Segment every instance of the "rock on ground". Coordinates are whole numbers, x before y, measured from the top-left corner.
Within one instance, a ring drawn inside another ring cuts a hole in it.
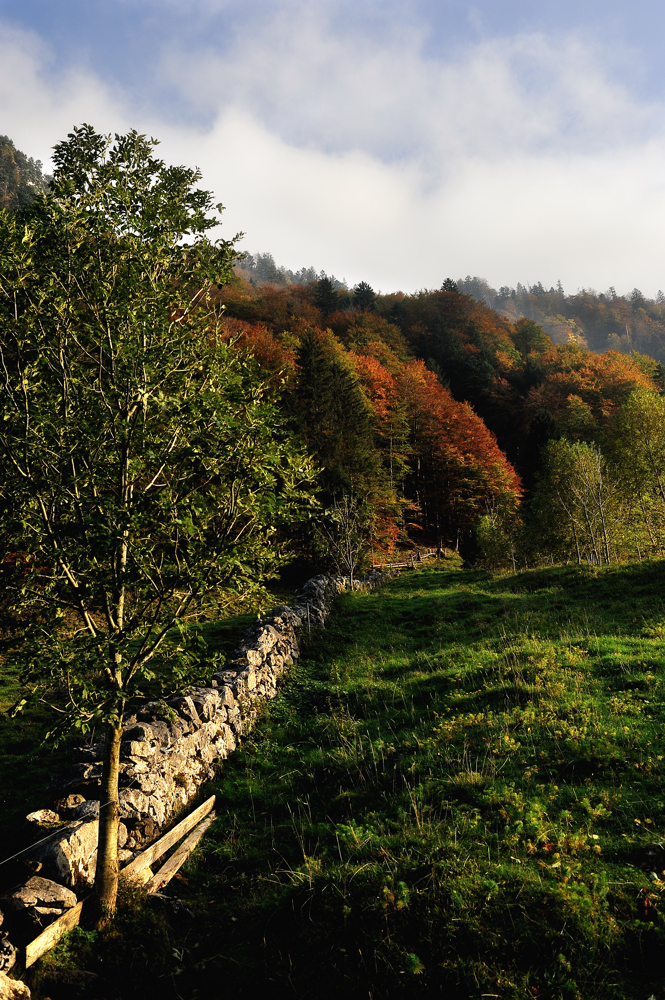
[[[7,913],[11,912],[18,915],[26,914],[39,926],[45,926],[68,909],[76,905],[77,899],[76,895],[69,889],[48,879],[37,876],[33,876],[22,886],[6,894],[3,898],[3,908]]]
[[[41,809],[30,813],[26,817],[27,822],[34,824],[51,824],[60,822],[60,815],[51,809]]]
[[[44,875],[60,883],[69,889],[79,891],[89,888],[93,884],[97,858],[98,824],[97,819],[85,819],[75,820],[67,825],[54,831],[53,836],[31,848],[26,856],[28,860],[42,863]],[[118,833],[118,847],[123,848],[127,840],[127,827],[121,822]],[[90,813],[94,813],[94,807],[99,803],[84,803],[80,808],[86,807]]]
[[[30,1000],[31,996],[30,990],[24,983],[11,979],[1,971],[0,973],[0,1000]]]

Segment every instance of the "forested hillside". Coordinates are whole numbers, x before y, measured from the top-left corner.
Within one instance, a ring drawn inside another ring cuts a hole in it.
[[[661,485],[662,464],[652,445],[665,426],[662,406],[663,368],[649,355],[611,351],[599,355],[572,339],[557,345],[534,320],[523,317],[514,322],[446,281],[442,290],[377,296],[365,282],[350,292],[325,278],[306,284],[252,283],[239,274],[214,296],[226,338],[251,350],[280,386],[284,403],[323,471],[324,499],[329,505],[348,494],[362,507],[356,526],[377,547],[387,551],[400,542],[458,545],[494,563],[563,558],[602,562],[660,551],[665,498]]]
[[[521,495],[520,479],[483,421],[461,396],[456,397],[419,356],[392,315],[392,303],[380,303],[387,315],[381,315],[369,286],[359,287],[354,296],[334,288],[329,280],[281,289],[270,286],[257,288],[239,278],[218,293],[225,310],[224,329],[228,338],[251,349],[265,367],[283,381],[285,403],[317,462],[323,467],[322,483],[325,503],[331,504],[347,493],[359,499],[365,508],[361,514],[376,545],[389,550],[411,530],[424,540],[449,544],[459,532],[468,532],[487,504],[499,506],[514,515]]]
[[[602,293],[589,289],[583,289],[573,294],[566,295],[561,283],[546,290],[540,281],[528,288],[518,283],[516,289],[505,286],[496,291],[482,278],[468,276],[456,282],[461,291],[496,309],[500,314],[513,321],[522,317],[533,319],[545,329],[556,343],[576,342],[597,352],[616,350],[629,355],[635,350],[665,362],[665,294],[659,290],[655,299],[649,299],[636,287],[629,294],[619,295],[613,287]]]
[[[210,333],[255,358],[280,409],[317,464],[320,513],[289,542],[304,558],[350,572],[403,546],[459,547],[467,557],[498,565],[530,564],[557,559],[599,562],[661,554],[665,517],[665,451],[658,445],[665,431],[662,395],[665,388],[665,295],[648,301],[637,288],[627,297],[583,291],[567,297],[561,285],[493,289],[482,278],[446,279],[439,290],[377,295],[366,281],[354,287],[311,266],[294,271],[278,265],[270,253],[237,255],[234,274],[198,304],[210,317]],[[16,149],[10,139],[0,139],[0,202],[5,208],[21,210],[46,186],[40,165]]]
[[[48,179],[42,173],[42,165],[40,161],[32,159],[17,149],[10,138],[0,135],[0,209],[15,209],[23,207],[31,201],[35,194],[44,190]]]

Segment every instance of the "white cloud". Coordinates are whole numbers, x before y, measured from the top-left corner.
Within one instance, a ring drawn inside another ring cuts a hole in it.
[[[197,150],[205,178],[226,194],[226,232],[242,227],[248,234],[245,244],[251,249],[271,249],[279,261],[294,268],[311,262],[353,282],[363,279],[384,290],[439,286],[444,277],[478,273],[497,285],[541,280],[549,285],[561,278],[565,287],[641,287],[648,294],[665,285],[665,173],[665,142],[656,141],[607,155],[518,155],[492,163],[481,157],[458,160],[456,175],[439,186],[424,185],[422,172],[415,165],[386,165],[363,153],[327,154],[288,146],[251,117],[236,110],[224,116]]]
[[[377,37],[334,23],[334,4],[290,3],[260,21],[250,20],[237,30],[231,51],[225,50],[214,40],[192,52],[173,41],[163,53],[161,75],[197,104],[204,102],[217,109],[239,104],[288,141],[331,151],[360,148],[385,160],[423,158],[435,172],[451,156],[474,154],[494,158],[498,153],[549,147],[587,150],[633,139],[652,128],[657,109],[638,105],[613,77],[619,66],[608,66],[608,51],[573,36],[546,37],[536,34],[499,38],[464,47],[449,59],[425,55],[426,27],[408,16],[394,22]],[[612,53],[613,64],[628,59],[628,53]]]
[[[213,123],[207,131],[137,113],[135,95],[106,87],[90,72],[74,66],[64,75],[54,73],[49,48],[34,35],[8,28],[0,30],[0,128],[28,153],[46,159],[49,148],[79,122],[88,121],[101,131],[123,131],[132,126],[161,138],[164,158],[201,166],[205,183],[228,206],[223,233],[245,230],[247,249],[272,251],[278,261],[294,268],[311,263],[354,282],[363,279],[384,290],[438,286],[444,277],[478,273],[497,285],[561,279],[569,291],[581,286],[632,288],[635,284],[651,295],[665,284],[665,261],[661,235],[665,228],[665,140],[661,108],[637,102],[606,67],[607,54],[577,38],[525,36],[484,41],[446,60],[423,56],[423,25],[398,25],[374,37],[345,34],[326,12],[315,17],[311,5],[288,4],[262,27],[241,28],[223,58],[210,43],[204,52],[187,53],[171,43],[162,56],[163,82],[211,109]]]
[[[18,148],[48,164],[52,145],[65,137],[74,125],[87,121],[101,131],[124,130],[131,116],[128,108],[126,115],[118,93],[114,96],[92,75],[75,66],[62,76],[52,73],[52,53],[48,45],[32,33],[4,25],[0,21],[0,130],[14,141]]]

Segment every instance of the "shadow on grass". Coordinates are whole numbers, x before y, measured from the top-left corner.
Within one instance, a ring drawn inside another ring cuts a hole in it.
[[[497,576],[431,567],[406,574],[373,595],[343,594],[328,628],[316,636],[282,693],[267,709],[243,747],[227,761],[211,788],[218,796],[218,819],[169,895],[186,898],[195,914],[185,926],[168,917],[148,954],[129,918],[88,952],[66,958],[103,978],[107,996],[127,1000],[156,986],[163,997],[271,996],[334,997],[476,997],[631,1000],[662,995],[665,891],[658,846],[665,837],[665,797],[662,792],[665,720],[665,661],[657,639],[641,634],[663,617],[663,563],[596,571],[577,566]]]

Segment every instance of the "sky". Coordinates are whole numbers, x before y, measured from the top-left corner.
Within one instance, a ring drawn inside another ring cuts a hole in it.
[[[0,131],[48,168],[52,146],[84,121],[107,134],[135,129],[159,139],[163,159],[201,168],[204,185],[226,206],[220,235],[246,234],[238,248],[272,253],[278,263],[293,269],[312,265],[353,284],[363,279],[382,292],[439,287],[445,277],[481,276],[495,286],[562,282],[567,293],[582,288],[627,292],[636,287],[653,297],[665,284],[665,7],[652,0],[478,0],[279,0],[14,0],[0,0]]]

